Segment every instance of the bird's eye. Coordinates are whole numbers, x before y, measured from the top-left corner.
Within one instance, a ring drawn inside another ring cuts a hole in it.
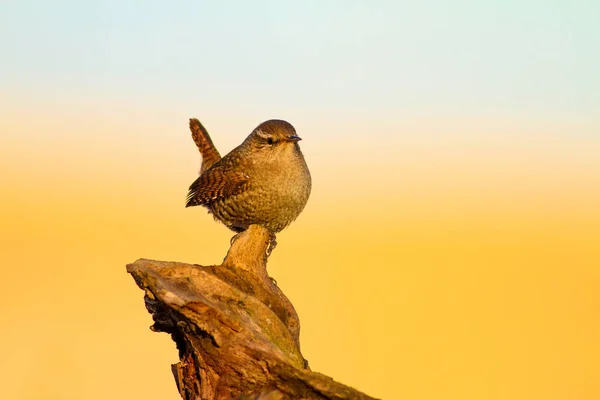
[[[274,142],[273,138],[269,137],[267,140],[267,143],[270,145],[272,145]]]

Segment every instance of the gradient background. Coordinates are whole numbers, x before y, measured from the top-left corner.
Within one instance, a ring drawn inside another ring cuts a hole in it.
[[[259,123],[272,117],[290,120],[304,139],[301,144],[313,176],[313,194],[302,216],[278,237],[279,246],[270,259],[269,271],[294,304],[301,318],[303,351],[314,369],[374,396],[395,399],[600,399],[600,4],[596,1],[329,1],[175,2],[106,0],[101,2],[61,1],[5,1],[0,4],[0,200],[2,271],[0,282],[0,398],[5,400],[46,399],[179,399],[169,365],[177,360],[176,348],[167,335],[152,333],[140,291],[125,271],[125,264],[141,257],[218,265],[227,251],[231,233],[199,208],[184,209],[186,189],[196,176],[201,162],[187,127],[189,116],[201,118],[224,155]]]

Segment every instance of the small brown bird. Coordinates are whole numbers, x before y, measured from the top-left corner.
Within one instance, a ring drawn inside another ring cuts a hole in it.
[[[311,177],[298,143],[300,139],[291,123],[281,120],[270,120],[262,123],[252,131],[243,143],[221,158],[206,130],[197,119],[190,119],[190,128],[194,140],[202,156],[202,164],[199,177],[190,186],[187,198],[186,207],[201,205],[207,207],[214,217],[236,233],[247,229],[250,224],[258,224],[269,230],[273,235],[286,227],[295,220],[305,206],[311,192]]]

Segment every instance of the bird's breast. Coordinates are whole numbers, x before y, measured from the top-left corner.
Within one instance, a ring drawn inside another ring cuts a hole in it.
[[[262,201],[272,203],[274,207],[295,210],[299,213],[304,207],[310,194],[311,186],[311,177],[305,161],[301,153],[289,151],[283,154],[284,156],[261,165],[257,164],[253,172],[252,177],[253,184],[261,186],[264,190],[261,192],[263,197]]]

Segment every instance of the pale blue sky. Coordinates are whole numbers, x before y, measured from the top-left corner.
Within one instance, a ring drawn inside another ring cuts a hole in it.
[[[393,110],[407,107],[474,112],[492,109],[540,112],[568,112],[592,117],[600,112],[600,1],[533,0],[513,1],[231,1],[100,1],[5,1],[0,4],[0,96],[55,96],[68,98],[89,97],[123,97],[156,103],[197,99],[223,104],[250,103],[291,107]]]

